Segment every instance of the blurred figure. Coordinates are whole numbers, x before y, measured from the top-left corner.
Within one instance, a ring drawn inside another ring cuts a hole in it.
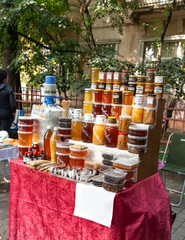
[[[7,85],[8,79],[7,74],[4,70],[0,70],[0,120],[1,130],[5,130],[5,131],[9,132],[10,128],[15,116],[16,108],[16,102],[13,90],[10,86]]]

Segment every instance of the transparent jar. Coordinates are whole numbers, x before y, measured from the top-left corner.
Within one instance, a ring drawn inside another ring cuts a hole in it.
[[[156,108],[146,107],[144,109],[143,119],[143,123],[151,125],[155,124],[156,114]]]
[[[123,71],[116,71],[115,70],[114,75],[113,81],[116,82],[120,82],[121,84],[122,80],[122,76],[121,72]]]
[[[134,96],[136,92],[136,82],[129,82],[128,85],[128,91],[132,91]]]
[[[141,82],[137,82],[136,89],[136,94],[140,94],[144,95],[145,91],[145,83]]]
[[[124,70],[122,72],[122,83],[127,84],[128,84],[129,79],[129,75],[130,71]]]
[[[133,92],[131,91],[124,91],[124,92],[123,96],[124,94],[123,104],[126,105],[132,105],[133,101]]]
[[[147,69],[147,82],[152,83],[154,83],[155,73],[155,69]]]
[[[107,118],[111,116],[111,104],[109,104],[103,103],[102,106],[102,114],[105,115],[106,119]]]
[[[164,84],[160,84],[156,83],[154,85],[154,93],[156,96],[156,97],[160,99],[163,98]]]
[[[71,139],[77,141],[81,141],[82,139],[82,130],[83,120],[79,118],[75,119],[76,118],[72,119],[71,134]]]
[[[110,104],[112,103],[112,90],[104,90],[103,93],[103,103]]]
[[[102,102],[103,94],[103,89],[95,89],[94,92],[94,101],[97,103],[101,103]]]
[[[132,122],[137,123],[143,123],[143,116],[144,108],[141,106],[139,106],[133,105],[132,116]]]
[[[117,82],[114,82],[113,87],[113,91],[119,91],[121,86],[121,83]]]
[[[146,81],[146,76],[142,76],[141,75],[137,76],[137,82],[141,83],[145,83]]]
[[[92,102],[85,102],[84,100],[83,105],[83,114],[84,116],[87,112],[88,113],[92,114],[93,104]]]
[[[106,86],[105,90],[113,90],[113,83],[111,82],[106,82]]]
[[[94,103],[93,106],[93,112],[95,118],[97,115],[102,115],[102,103]]]
[[[126,133],[118,132],[118,140],[117,147],[118,149],[127,150],[128,148],[128,144],[127,146],[128,140],[128,133]]]
[[[84,100],[87,102],[91,102],[93,98],[93,90],[89,88],[86,88],[85,91],[85,95]]]
[[[100,73],[100,77],[99,82],[106,82],[107,78],[107,71],[101,70]]]
[[[135,75],[130,75],[129,78],[129,82],[133,82],[131,83],[135,82],[136,84],[137,79]]]
[[[112,70],[108,70],[107,73],[107,82],[113,82],[114,76],[114,71]]]
[[[98,68],[92,68],[92,82],[94,82],[99,81],[100,73],[100,69]]]
[[[154,84],[152,83],[147,82],[146,84],[145,82],[145,95],[147,96],[149,94],[153,94],[154,92]]]
[[[98,88],[98,82],[91,82],[91,89],[94,90]]]
[[[122,91],[113,91],[113,104],[122,104]]]
[[[118,126],[117,121],[115,116],[115,118],[113,117],[109,117],[108,120],[109,121],[107,125],[106,123],[105,134],[105,145],[108,147],[117,147],[117,143],[118,131]]]
[[[147,97],[147,101],[146,106],[149,107],[156,107],[156,95],[152,94],[149,94]]]
[[[122,109],[121,114],[123,116],[132,116],[132,105],[122,105]]]
[[[117,117],[118,120],[119,118],[119,117],[121,114],[122,109],[122,105],[120,104],[112,104],[111,109],[111,116]]]
[[[85,114],[83,123],[82,128],[82,141],[88,143],[92,143],[93,132],[94,122],[93,114]]]
[[[106,82],[99,82],[98,85],[98,89],[100,89],[105,90],[106,88]]]
[[[144,102],[145,96],[143,95],[137,94],[134,98],[134,105],[140,106],[144,106],[144,104],[145,100]]]
[[[120,87],[120,91],[125,92],[123,91],[128,91],[128,84],[122,84]]]
[[[95,124],[93,128],[93,143],[97,145],[104,145],[105,141],[105,137],[104,134],[106,125],[105,124],[105,119],[104,115],[99,115],[96,117],[96,121]]]
[[[154,83],[163,84],[165,83],[165,77],[163,76],[155,76]]]
[[[119,121],[119,132],[121,132],[128,133],[129,131],[129,127],[131,123],[132,117],[130,116],[120,116]]]

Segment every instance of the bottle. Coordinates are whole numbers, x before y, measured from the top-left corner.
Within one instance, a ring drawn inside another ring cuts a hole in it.
[[[38,152],[37,158],[38,160],[42,160],[42,157],[40,152]]]
[[[31,151],[32,153],[32,147],[29,147],[28,150],[28,155]]]
[[[45,134],[44,135],[44,146],[45,158],[46,160],[50,160],[51,158],[50,143],[50,139],[52,135],[52,133],[51,126],[47,126],[47,130]]]
[[[41,160],[44,160],[45,159],[45,155],[43,150],[40,151]],[[50,144],[49,143],[49,145],[50,145]]]
[[[33,154],[32,159],[33,160],[37,160],[37,152],[36,150]]]
[[[104,145],[105,138],[104,134],[105,130],[105,116],[103,115],[97,115],[96,117],[96,121],[94,126],[93,129],[93,143],[97,145]]]
[[[84,121],[82,127],[82,141],[88,143],[92,143],[92,139],[93,131],[94,121],[93,114],[88,114],[88,113],[84,115]]]
[[[28,159],[28,152],[25,152],[25,156],[24,154],[23,159],[24,164],[26,164]]]
[[[61,142],[61,139],[59,134],[58,133],[58,128],[56,127],[55,126],[54,131],[50,139],[50,144],[51,158],[51,162],[56,163],[57,163],[56,154],[56,146],[57,142]]]
[[[28,153],[27,162],[32,161],[33,152],[31,151],[29,152]]]

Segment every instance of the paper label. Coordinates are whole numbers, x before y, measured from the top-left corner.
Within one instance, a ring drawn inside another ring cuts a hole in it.
[[[135,102],[134,100],[135,105],[142,105],[142,99],[144,98],[135,96]]]
[[[103,84],[99,84],[99,86],[97,86],[101,89],[104,89],[104,85]]]
[[[137,86],[136,89],[136,93],[138,93],[142,94],[143,92],[143,86]]]
[[[128,91],[134,91],[136,89],[133,87],[128,87]]]
[[[119,79],[119,75],[120,74],[116,73],[114,75],[114,80],[118,80]]]
[[[162,93],[163,89],[162,87],[157,87],[157,85],[154,89],[154,93]]]
[[[119,95],[113,95],[113,98],[118,99],[119,97]]]
[[[152,104],[153,106],[154,99],[150,97],[151,98],[147,98],[147,104]]]
[[[163,83],[163,77],[161,76],[156,76],[155,79],[155,83]]]
[[[107,80],[112,80],[112,73],[107,73]]]
[[[111,90],[111,85],[106,85],[106,90]]]
[[[113,85],[113,90],[119,90],[120,88],[120,86],[118,85]]]
[[[103,80],[104,80],[104,73],[100,73],[100,79]]]
[[[96,89],[96,85],[92,84],[91,87],[91,89],[95,90]]]

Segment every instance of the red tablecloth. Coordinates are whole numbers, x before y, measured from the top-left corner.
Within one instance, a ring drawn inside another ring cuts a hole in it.
[[[74,216],[73,215],[75,204],[75,191],[76,183],[50,175],[50,174],[27,168],[20,160],[11,160],[11,175],[9,229],[9,240],[75,240],[79,239],[88,240],[167,240],[171,239],[171,211],[169,198],[159,173],[156,174],[136,184],[131,188],[118,193],[115,198],[112,224],[111,228],[106,227],[97,223]]]

